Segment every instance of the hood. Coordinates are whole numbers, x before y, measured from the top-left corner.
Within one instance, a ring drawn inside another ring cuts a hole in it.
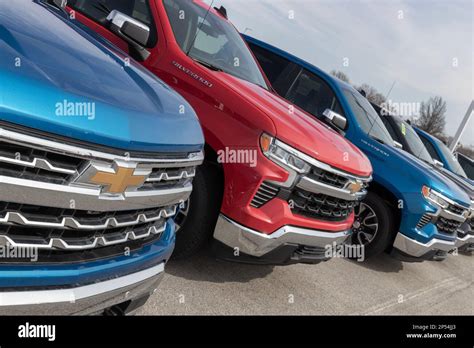
[[[198,120],[191,106],[179,95],[160,80],[133,61],[127,64],[125,54],[104,40],[99,40],[82,26],[68,19],[61,11],[38,0],[16,0],[13,7],[9,1],[0,1],[0,78],[2,82],[0,93],[0,120],[84,141],[127,150],[158,152],[182,152],[202,150],[204,139]]]
[[[308,155],[334,167],[352,174],[366,177],[371,175],[372,169],[369,159],[358,148],[328,126],[305,112],[295,107],[290,113],[290,103],[279,96],[261,87],[223,72],[217,72],[220,80],[259,109],[271,119],[275,126],[276,132],[275,136],[280,140]]]
[[[390,161],[397,164],[399,171],[412,176],[418,181],[422,181],[421,185],[426,185],[439,192],[454,201],[466,207],[470,207],[470,199],[468,195],[465,191],[449,178],[433,168],[434,167],[422,161],[404,150],[389,146],[383,145],[386,151],[390,153],[391,156],[396,157],[391,159]]]
[[[472,201],[474,201],[474,186],[469,183],[463,178],[448,170],[444,168],[442,168],[434,167],[437,171],[451,180],[455,183],[467,193],[471,200]]]

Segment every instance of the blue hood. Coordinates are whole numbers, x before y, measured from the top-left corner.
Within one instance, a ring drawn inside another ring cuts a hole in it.
[[[385,151],[386,151],[397,160],[391,159],[392,163],[396,163],[399,167],[399,172],[412,177],[414,181],[419,181],[421,185],[426,185],[456,202],[468,208],[470,207],[470,199],[467,193],[455,183],[445,176],[437,171],[430,165],[422,161],[404,150],[395,148],[387,145],[383,145]]]
[[[471,200],[472,201],[474,201],[474,185],[468,181],[464,178],[444,168],[435,168],[438,172],[445,176],[454,182],[467,193]]]
[[[14,5],[9,1],[0,1],[0,120],[84,141],[127,150],[157,152],[182,152],[202,150],[204,140],[200,124],[191,106],[179,95],[160,80],[133,61],[126,65],[126,54],[112,46],[108,41],[102,40],[55,8],[36,0],[15,0]]]

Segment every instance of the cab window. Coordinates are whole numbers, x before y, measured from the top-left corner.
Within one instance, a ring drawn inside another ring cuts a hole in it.
[[[293,63],[277,54],[274,53],[266,49],[249,42],[248,43],[250,47],[262,68],[273,87],[278,94],[282,96],[285,96],[292,85],[301,69],[297,64]]]
[[[304,69],[303,69],[292,85],[285,97],[289,101],[315,116],[319,118],[323,118],[323,113],[326,109],[330,109],[333,111],[342,115],[344,114],[335,94],[326,82],[314,74]]]
[[[420,138],[428,151],[432,158],[438,161],[442,162],[440,157],[437,152],[433,146],[424,136],[420,135]]]
[[[394,140],[400,143],[402,143],[401,139],[400,138],[393,127],[390,121],[387,116],[380,116],[380,117],[382,120],[389,133],[393,139]]]

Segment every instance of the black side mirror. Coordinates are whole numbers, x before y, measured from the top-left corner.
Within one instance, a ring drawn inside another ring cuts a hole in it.
[[[329,109],[326,109],[323,113],[323,115],[330,123],[336,127],[341,130],[345,130],[347,123],[347,119],[343,116]]]
[[[129,43],[135,52],[135,58],[142,61],[146,60],[151,53],[145,49],[147,43],[150,36],[150,28],[141,22],[131,17],[116,10],[112,10],[106,19],[110,24],[110,30]]]

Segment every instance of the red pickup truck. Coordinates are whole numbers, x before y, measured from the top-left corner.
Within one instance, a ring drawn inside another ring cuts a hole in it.
[[[211,8],[202,1],[176,0],[69,0],[68,9],[75,18],[123,50],[175,89],[190,103],[197,113],[203,128],[206,142],[206,162],[195,174],[194,190],[189,202],[182,209],[181,227],[177,232],[175,257],[187,257],[212,240],[215,251],[220,258],[251,263],[284,264],[299,262],[314,263],[330,258],[330,249],[344,242],[350,234],[354,216],[353,208],[364,196],[372,171],[370,162],[362,152],[331,128],[290,104],[275,93],[245,42],[228,19],[225,8]]]

